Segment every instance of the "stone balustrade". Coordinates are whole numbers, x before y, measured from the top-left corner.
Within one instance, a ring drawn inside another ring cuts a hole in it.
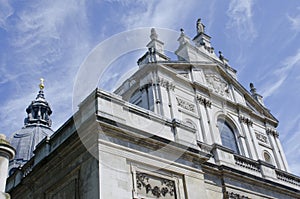
[[[277,169],[275,170],[277,178],[278,179],[285,182],[296,185],[296,186],[300,187],[300,179],[299,177],[283,171]]]
[[[235,164],[240,166],[251,170],[254,171],[260,172],[260,166],[258,162],[248,158],[242,156],[236,155],[234,155],[235,163]]]
[[[252,171],[260,172],[262,176],[273,181],[275,181],[282,184],[286,184],[290,186],[292,185],[294,187],[299,189],[300,187],[300,177],[294,175],[281,170],[275,168],[275,166],[266,164],[261,161],[257,161],[238,155],[234,154],[235,165],[248,169]],[[263,174],[263,168],[266,167],[273,172],[274,172],[275,175],[273,176],[265,176],[264,172]]]

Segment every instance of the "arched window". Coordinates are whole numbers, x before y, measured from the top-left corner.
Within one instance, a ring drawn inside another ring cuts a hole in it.
[[[222,120],[218,120],[218,128],[220,133],[222,145],[232,150],[236,153],[238,154],[239,152],[236,137],[233,129],[226,121]]]
[[[144,85],[140,90],[140,88],[135,91],[132,95],[129,100],[129,102],[145,109],[153,111],[154,109],[154,99],[153,95],[152,86],[150,85]]]
[[[272,159],[270,154],[266,151],[264,151],[263,155],[264,161],[270,164],[272,164]]]

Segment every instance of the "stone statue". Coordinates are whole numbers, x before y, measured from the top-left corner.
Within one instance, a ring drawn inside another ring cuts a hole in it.
[[[197,28],[197,32],[198,34],[203,33],[204,33],[204,28],[206,27],[202,24],[201,19],[200,17],[197,21],[196,28]]]

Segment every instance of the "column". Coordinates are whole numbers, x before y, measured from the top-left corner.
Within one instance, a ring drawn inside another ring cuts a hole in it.
[[[198,94],[197,99],[201,105],[202,104],[204,106],[204,110],[206,118],[207,118],[208,128],[209,126],[208,132],[210,133],[211,137],[211,143],[208,142],[208,138],[206,133],[207,129],[207,127],[205,130],[205,128],[207,125],[203,124],[204,121],[202,120],[205,118],[204,115],[200,115],[200,118],[201,126],[203,129],[203,136],[205,140],[205,143],[211,144],[215,143],[215,140],[213,130],[212,128],[211,119],[208,108],[211,108],[212,102],[208,99]],[[199,110],[201,114],[201,106]],[[203,108],[202,109],[203,111]]]
[[[244,136],[244,140],[246,147],[243,147],[247,149],[247,154],[244,154],[248,157],[254,159],[255,155],[254,150],[254,145],[250,145],[251,141],[253,143],[251,136],[249,134],[249,127],[247,126],[251,126],[253,125],[253,121],[249,118],[244,117],[246,116],[240,115],[239,118],[240,123]]]
[[[0,199],[6,199],[11,197],[6,193],[5,194],[6,181],[8,174],[8,170],[9,160],[14,158],[15,152],[15,150],[6,139],[5,135],[1,134],[0,135]]]
[[[257,142],[255,138],[254,140],[255,133],[253,132],[253,128],[248,125],[247,124],[249,133],[250,134],[253,145],[253,148],[254,152],[252,153],[254,161],[255,159],[259,159],[258,151],[259,147]]]

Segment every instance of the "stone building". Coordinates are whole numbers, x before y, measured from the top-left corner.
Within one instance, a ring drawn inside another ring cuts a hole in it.
[[[178,60],[172,60],[164,53],[164,43],[160,41],[155,29],[151,30],[150,41],[147,45],[148,50],[138,61],[139,69],[113,93],[98,89],[94,90],[79,106],[79,110],[52,135],[46,137],[35,147],[34,154],[23,166],[15,170],[8,179],[6,187],[12,198],[59,199],[89,199],[100,198],[149,199],[154,198],[169,199],[226,198],[300,198],[300,178],[290,173],[278,136],[277,127],[278,121],[263,104],[262,97],[251,83],[249,92],[238,82],[235,69],[230,66],[227,59],[219,51],[219,56],[216,55],[210,41],[210,36],[206,34],[204,25],[198,19],[197,26],[197,34],[192,41],[181,31],[178,48],[175,52]]]

